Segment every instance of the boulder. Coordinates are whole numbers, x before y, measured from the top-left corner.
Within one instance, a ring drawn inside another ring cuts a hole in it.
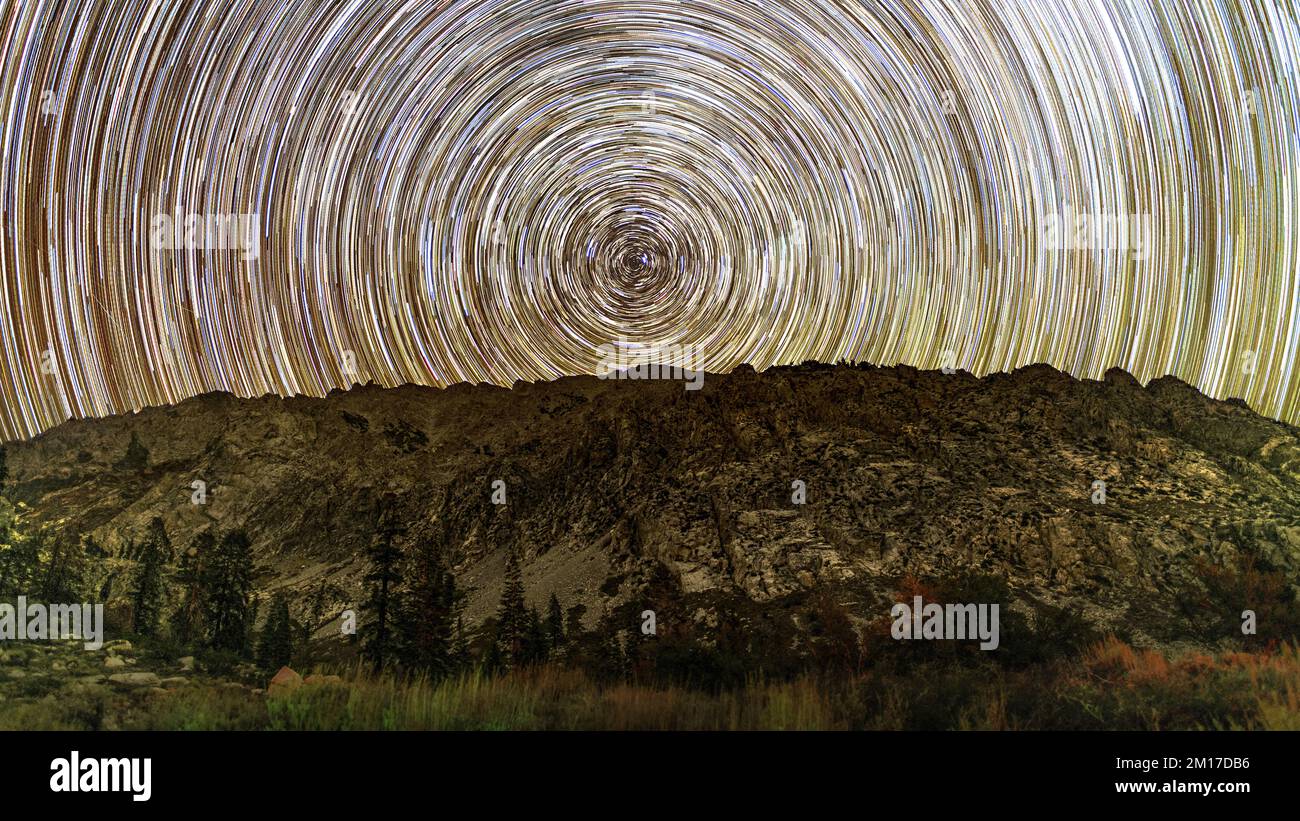
[[[288,692],[296,689],[303,685],[303,679],[300,674],[285,665],[273,676],[268,684],[267,692],[273,695]]]

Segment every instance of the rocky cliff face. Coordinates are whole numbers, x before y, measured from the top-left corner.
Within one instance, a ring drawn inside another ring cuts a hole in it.
[[[540,604],[554,590],[566,605],[583,604],[589,625],[614,608],[654,598],[660,618],[708,622],[725,606],[777,612],[815,590],[828,590],[864,620],[880,616],[902,577],[979,573],[1004,578],[1019,603],[1071,606],[1101,630],[1122,630],[1141,643],[1212,642],[1190,601],[1205,601],[1207,571],[1248,566],[1282,582],[1270,595],[1294,606],[1300,572],[1300,430],[1255,414],[1239,401],[1213,401],[1172,377],[1143,386],[1118,369],[1099,382],[1079,381],[1043,365],[979,379],[964,373],[811,365],[706,376],[702,390],[686,391],[678,381],[604,381],[584,376],[505,389],[487,386],[358,388],[319,399],[207,395],[134,415],[69,423],[9,449],[10,494],[116,553],[159,515],[177,546],[207,527],[244,528],[253,540],[262,589],[329,587],[335,607],[357,602],[377,497],[396,492],[412,538],[434,539],[448,551],[470,596],[468,620],[482,619],[496,604],[506,552],[521,550],[530,599]],[[196,487],[206,489],[205,504],[193,504]]]

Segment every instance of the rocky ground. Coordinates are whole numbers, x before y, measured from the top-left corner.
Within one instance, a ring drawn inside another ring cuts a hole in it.
[[[116,640],[97,650],[86,650],[80,641],[8,642],[0,651],[0,721],[24,705],[29,705],[45,717],[80,707],[100,713],[101,722],[87,721],[101,729],[120,729],[118,723],[124,716],[153,709],[153,702],[179,690],[197,685],[226,687],[256,696],[256,688],[244,686],[228,676],[219,678],[197,671],[194,657],[185,657],[170,661],[155,657],[141,657],[128,640]],[[79,720],[72,726],[83,726]]]
[[[727,612],[800,621],[791,604],[826,590],[863,622],[881,616],[904,578],[983,573],[1006,581],[1017,608],[1069,607],[1103,632],[1120,632],[1137,645],[1213,645],[1233,631],[1235,598],[1215,598],[1206,572],[1265,572],[1276,582],[1260,610],[1295,607],[1300,577],[1300,430],[1254,413],[1238,400],[1214,401],[1170,376],[1144,386],[1117,369],[1100,381],[1081,381],[1041,364],[986,378],[888,367],[808,365],[708,376],[699,392],[672,381],[604,381],[585,376],[516,386],[360,387],[323,398],[241,398],[217,393],[131,415],[70,423],[9,448],[10,496],[103,546],[102,581],[109,600],[125,595],[124,546],[159,515],[177,547],[208,527],[245,529],[254,541],[260,590],[293,590],[295,617],[312,622],[321,636],[337,635],[339,612],[358,605],[378,498],[396,493],[411,539],[432,539],[448,553],[469,596],[467,620],[475,624],[496,607],[507,552],[521,552],[530,603],[541,606],[553,591],[590,626],[619,609],[654,606],[661,625],[686,622],[706,630]],[[178,668],[104,667],[128,654],[105,652],[97,660],[63,661],[96,686],[168,688],[187,675]],[[141,685],[111,676],[156,675]],[[505,504],[494,504],[494,487],[505,491]],[[31,665],[48,656],[31,650]]]

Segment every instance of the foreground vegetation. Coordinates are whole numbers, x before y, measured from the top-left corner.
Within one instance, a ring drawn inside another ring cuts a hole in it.
[[[971,572],[944,579],[897,578],[893,601],[1021,603],[1002,610],[999,651],[986,654],[975,641],[908,642],[891,637],[888,602],[869,602],[860,592],[819,590],[797,595],[777,608],[746,610],[744,600],[691,603],[711,624],[678,617],[647,628],[645,614],[687,612],[670,593],[651,588],[644,600],[622,604],[593,621],[578,603],[565,608],[554,591],[528,599],[517,553],[509,554],[497,611],[475,626],[463,623],[465,595],[454,574],[446,534],[405,525],[411,518],[391,494],[375,501],[376,526],[361,606],[322,582],[299,602],[287,590],[257,590],[249,540],[243,532],[210,527],[183,549],[173,546],[161,518],[108,549],[6,498],[3,451],[0,447],[0,604],[24,595],[46,602],[94,602],[104,605],[106,646],[95,652],[61,641],[0,643],[0,729],[445,729],[1300,729],[1300,618],[1286,574],[1254,555],[1196,567],[1200,582],[1183,592],[1178,629],[1165,637],[1237,650],[1170,657],[1101,635],[1077,611],[1017,597],[1004,579]],[[271,677],[286,664],[330,675],[303,682],[294,674]],[[879,618],[865,622],[844,604],[846,596]],[[1250,631],[1238,621],[1250,612]]]
[[[359,665],[343,671],[340,680],[272,687],[270,691],[203,677],[175,690],[84,687],[67,689],[52,697],[0,701],[0,729],[82,729],[107,727],[156,730],[855,730],[872,729],[1067,730],[1300,729],[1300,650],[1285,645],[1272,652],[1182,656],[1174,660],[1109,638],[1087,649],[1079,659],[1019,670],[926,663],[908,672],[876,670],[833,678],[809,675],[786,681],[751,681],[739,687],[712,691],[688,686],[601,682],[580,671],[547,664],[493,676],[472,671],[435,682],[374,673]]]

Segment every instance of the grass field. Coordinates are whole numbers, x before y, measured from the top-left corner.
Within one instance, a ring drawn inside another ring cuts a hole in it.
[[[411,730],[858,730],[954,729],[963,730],[1105,729],[1300,729],[1300,651],[1285,645],[1272,652],[1168,657],[1152,651],[1140,651],[1112,638],[1093,645],[1077,659],[1013,671],[992,667],[925,664],[906,670],[874,670],[850,676],[806,676],[787,681],[751,681],[745,686],[715,693],[684,686],[597,682],[579,672],[548,665],[493,677],[470,673],[437,682],[369,675],[356,668],[341,670],[342,682],[309,684],[270,693],[225,681],[200,680],[179,689],[123,692],[110,687],[71,687],[39,697],[9,697],[0,703],[0,729],[67,729],[108,727],[124,729]]]

